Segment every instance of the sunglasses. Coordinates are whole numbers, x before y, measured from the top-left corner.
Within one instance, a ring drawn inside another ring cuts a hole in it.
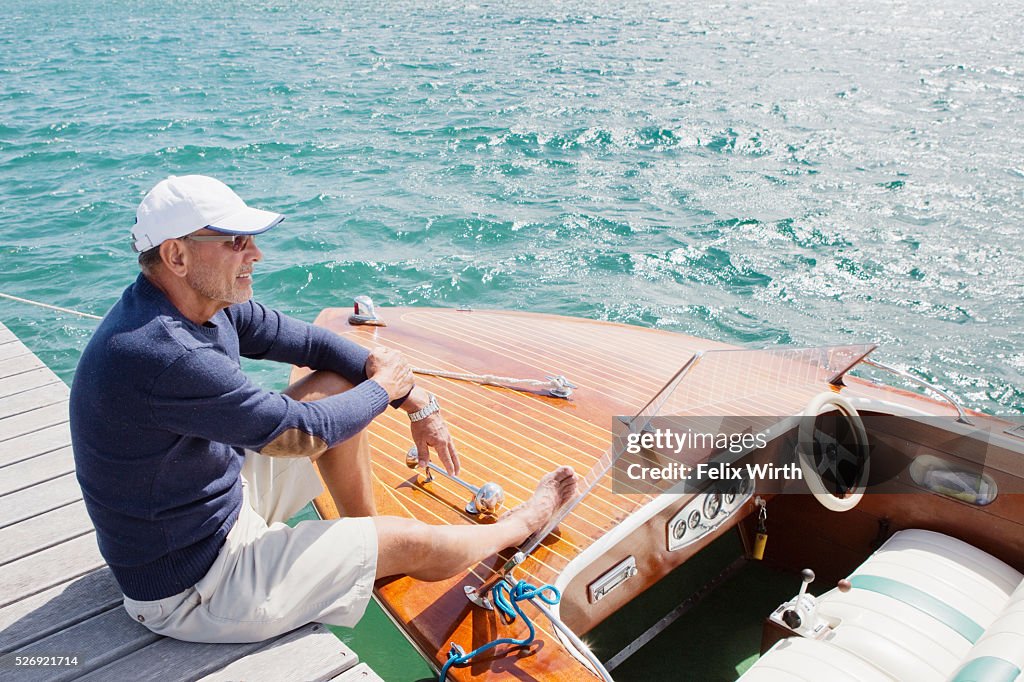
[[[250,242],[254,237],[251,235],[201,235],[199,236],[187,235],[181,238],[198,242],[230,242],[233,252],[240,252],[247,248]]]

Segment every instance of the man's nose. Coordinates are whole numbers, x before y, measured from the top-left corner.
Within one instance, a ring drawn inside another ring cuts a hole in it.
[[[250,262],[256,262],[262,260],[262,252],[258,246],[257,246],[255,238],[249,238],[246,250],[246,259]]]

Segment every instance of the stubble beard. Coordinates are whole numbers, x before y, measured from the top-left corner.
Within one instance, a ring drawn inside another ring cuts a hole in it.
[[[186,274],[186,282],[193,290],[210,299],[226,303],[230,305],[248,302],[252,295],[251,287],[243,285],[233,277],[230,284],[223,279],[223,274],[203,264],[198,264]]]

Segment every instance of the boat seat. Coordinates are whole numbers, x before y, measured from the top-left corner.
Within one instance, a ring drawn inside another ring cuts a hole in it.
[[[891,682],[892,678],[860,657],[830,643],[801,637],[792,637],[778,642],[741,677],[742,682],[791,682],[795,681],[818,682]]]
[[[1000,560],[964,542],[942,534],[923,530],[907,530],[896,533],[849,576],[853,588],[844,593],[835,588],[818,599],[817,612],[833,629],[822,641],[807,640],[800,651],[816,647],[822,652],[818,657],[838,661],[837,649],[869,664],[880,674],[874,679],[983,681],[1015,680],[1024,666],[1024,575]],[[747,675],[762,667],[775,668],[778,645],[762,656]],[[824,667],[818,673],[824,679],[833,677]],[[792,671],[798,680],[807,665]],[[769,678],[743,676],[744,680]]]
[[[1024,670],[1024,582],[1014,592],[1003,611],[978,640],[956,672],[950,679],[954,682],[1009,682],[1022,679],[1021,671]]]

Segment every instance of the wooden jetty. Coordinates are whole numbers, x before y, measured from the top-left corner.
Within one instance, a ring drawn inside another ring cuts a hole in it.
[[[311,624],[273,640],[249,644],[196,644],[159,637],[132,620],[122,608],[122,594],[100,555],[74,472],[68,417],[69,388],[5,327],[0,323],[0,680],[201,680],[214,681],[261,680],[309,682],[315,680],[372,681],[381,679],[323,625]]]

